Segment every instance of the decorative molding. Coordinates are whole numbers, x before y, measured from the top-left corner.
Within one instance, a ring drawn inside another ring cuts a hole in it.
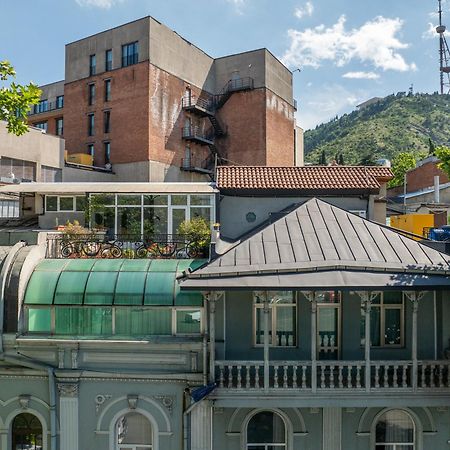
[[[128,405],[129,409],[134,410],[137,408],[138,398],[138,396],[136,395],[128,395],[127,398]]]
[[[224,413],[224,408],[220,407],[214,407],[213,412],[214,410],[214,414],[218,414],[219,415]]]
[[[316,407],[311,407],[310,410],[310,414],[318,414],[320,412],[320,408]]]
[[[24,409],[24,410],[29,408],[29,404],[31,397],[31,396],[27,394],[26,394],[19,395],[18,400],[18,401],[22,409]]]
[[[175,405],[175,398],[174,396],[162,395],[157,395],[159,396],[154,396],[152,397],[156,400],[163,406],[171,413],[172,413],[174,405]]]
[[[97,394],[95,398],[95,402],[96,414],[98,414],[101,408],[105,403],[107,401],[111,399],[113,395],[109,394]]]
[[[345,412],[348,413],[355,413],[356,409],[356,408],[351,407],[347,407],[346,409],[345,407]]]
[[[57,383],[58,390],[60,397],[67,397],[74,398],[78,397],[78,390],[79,386],[78,383]]]
[[[59,348],[58,351],[58,368],[60,369],[64,369],[65,367],[65,349],[63,348]]]
[[[78,353],[79,355],[78,349],[72,349],[71,352],[71,363],[72,369],[78,369]]]

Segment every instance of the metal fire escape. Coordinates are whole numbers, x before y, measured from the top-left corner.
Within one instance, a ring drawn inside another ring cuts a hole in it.
[[[234,92],[246,91],[254,89],[254,79],[249,77],[235,79],[229,81],[219,94],[212,95],[207,93],[202,93],[199,97],[195,96],[190,92],[182,98],[182,109],[187,112],[200,119],[208,119],[211,126],[206,129],[198,125],[194,125],[190,122],[182,128],[182,139],[196,144],[209,147],[210,153],[206,159],[200,160],[192,156],[183,158],[181,162],[181,170],[200,173],[212,174],[217,163],[223,163],[225,160],[225,155],[220,153],[215,145],[216,139],[224,138],[227,134],[227,127],[224,127],[216,116],[217,111],[223,107]]]

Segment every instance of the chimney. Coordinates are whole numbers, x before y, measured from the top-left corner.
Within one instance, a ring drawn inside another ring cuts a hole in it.
[[[439,192],[440,184],[440,179],[439,175],[435,175],[437,176],[434,176],[434,203],[440,203],[440,190]]]
[[[211,234],[210,256],[210,261],[216,258],[218,255],[216,251],[216,247],[220,242],[220,223],[214,223],[213,226]]]

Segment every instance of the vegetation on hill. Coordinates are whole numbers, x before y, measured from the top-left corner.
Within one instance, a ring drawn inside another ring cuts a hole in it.
[[[346,164],[353,164],[370,163],[381,158],[394,159],[398,154],[406,152],[411,153],[417,158],[429,153],[430,139],[437,145],[450,145],[450,95],[426,94],[411,94],[399,93],[385,98],[376,103],[336,118],[313,129],[305,132],[305,162],[319,164],[325,154],[327,162],[331,162],[337,155],[341,155]]]

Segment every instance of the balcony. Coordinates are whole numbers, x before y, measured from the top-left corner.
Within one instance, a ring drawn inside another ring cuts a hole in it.
[[[186,126],[182,128],[182,138],[187,141],[196,143],[200,145],[214,145],[214,132],[204,131],[202,127],[191,125],[190,126]]]
[[[204,159],[201,159],[196,157],[182,158],[181,161],[180,169],[187,172],[193,172],[212,175],[214,171],[216,163],[215,162],[215,155],[211,155]]]
[[[198,115],[199,117],[203,117],[210,116],[214,115],[214,103],[212,99],[208,99],[203,97],[197,97],[191,94],[192,95],[187,95],[182,98],[182,109],[188,112]]]
[[[64,103],[62,102],[58,102],[54,101],[56,102],[49,102],[45,105],[35,105],[33,106],[28,114],[30,116],[35,115],[42,114],[56,110],[59,110],[64,108]]]
[[[47,235],[46,258],[56,259],[69,258],[98,258],[153,259],[186,259],[207,257],[209,253],[209,244],[192,236],[178,235],[169,235],[165,234],[148,236],[136,235],[110,235],[106,233],[96,233],[84,235],[55,233]]]

